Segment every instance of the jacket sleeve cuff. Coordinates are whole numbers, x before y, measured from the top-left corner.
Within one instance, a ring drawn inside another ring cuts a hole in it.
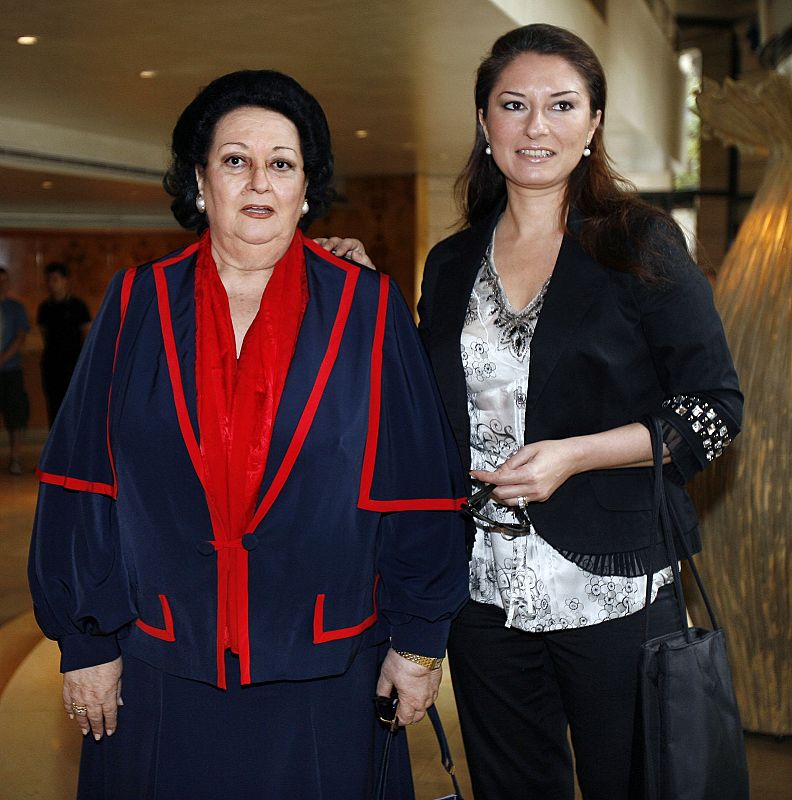
[[[686,482],[722,454],[737,434],[739,428],[706,399],[693,395],[676,395],[664,401],[658,415],[664,428],[664,438],[668,444],[675,466]],[[679,436],[669,436],[667,428],[673,428]]]
[[[409,621],[402,624],[392,626],[391,635],[391,646],[393,650],[409,652],[424,656],[438,658],[444,656],[451,623],[450,619],[429,622],[420,618],[414,617]]]
[[[58,642],[61,652],[60,672],[65,672],[94,666],[113,661],[121,654],[116,634],[106,635],[78,634],[63,636]]]

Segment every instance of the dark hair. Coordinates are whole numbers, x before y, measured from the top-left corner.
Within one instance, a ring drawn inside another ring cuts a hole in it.
[[[604,145],[603,134],[607,95],[607,85],[603,68],[595,53],[582,39],[565,29],[546,24],[532,24],[515,29],[500,37],[478,69],[474,95],[476,106],[486,116],[490,96],[500,75],[516,57],[527,53],[560,56],[581,76],[587,87],[592,115],[601,110],[601,119],[589,145],[591,153],[588,158],[582,157],[568,179],[562,214],[564,220],[571,206],[583,217],[579,237],[582,247],[599,262],[616,269],[650,277],[659,269],[663,251],[670,240],[684,240],[675,222],[659,210],[639,198],[633,185],[614,170]],[[473,225],[488,216],[502,201],[506,193],[505,179],[493,160],[484,150],[486,143],[481,126],[477,123],[474,145],[465,167],[456,182],[456,193],[462,216],[462,224]],[[654,244],[658,233],[663,242]]]
[[[63,278],[69,278],[69,270],[67,265],[62,262],[51,262],[45,266],[44,271],[45,275],[56,273],[60,274]]]
[[[163,186],[174,198],[170,207],[178,222],[184,227],[201,233],[208,225],[206,215],[198,212],[195,205],[198,190],[195,174],[196,164],[205,167],[217,122],[226,114],[240,107],[251,106],[265,108],[281,114],[293,122],[299,134],[305,173],[308,183],[306,195],[310,209],[300,222],[300,227],[305,230],[312,221],[326,212],[334,196],[332,188],[333,164],[329,129],[325,115],[317,100],[291,77],[272,70],[243,70],[219,77],[203,88],[181,114],[172,134],[172,162],[163,180]]]

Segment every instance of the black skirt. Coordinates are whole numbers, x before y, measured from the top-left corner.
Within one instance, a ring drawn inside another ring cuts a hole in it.
[[[228,690],[162,673],[140,660],[124,656],[123,701],[116,733],[97,742],[88,734],[83,745],[77,800],[279,800],[370,800],[384,732],[375,718],[373,700],[382,648],[373,647],[361,652],[345,675],[308,681],[278,682],[240,687],[237,658],[227,656]],[[405,734],[398,735],[391,758],[389,790],[393,800],[410,800],[414,797]]]

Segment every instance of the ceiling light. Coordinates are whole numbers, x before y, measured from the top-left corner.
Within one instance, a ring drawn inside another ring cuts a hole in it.
[[[41,188],[47,190],[52,189],[54,185],[54,181],[46,180],[41,183]]]
[[[359,139],[364,139],[368,137],[369,136],[369,132],[368,131],[363,129],[359,129],[354,132],[355,137]]]
[[[150,79],[156,77],[158,73],[156,70],[143,70],[139,72],[139,77],[143,79]]]
[[[34,45],[38,43],[38,36],[27,35],[25,36],[19,36],[16,40],[18,44],[23,45]]]

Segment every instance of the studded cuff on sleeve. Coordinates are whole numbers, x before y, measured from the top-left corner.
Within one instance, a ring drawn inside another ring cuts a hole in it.
[[[664,423],[674,428],[680,435],[681,441],[676,437],[665,437],[671,453],[673,463],[686,481],[721,455],[736,433],[730,429],[730,421],[707,399],[691,394],[680,394],[664,400],[661,415]]]

